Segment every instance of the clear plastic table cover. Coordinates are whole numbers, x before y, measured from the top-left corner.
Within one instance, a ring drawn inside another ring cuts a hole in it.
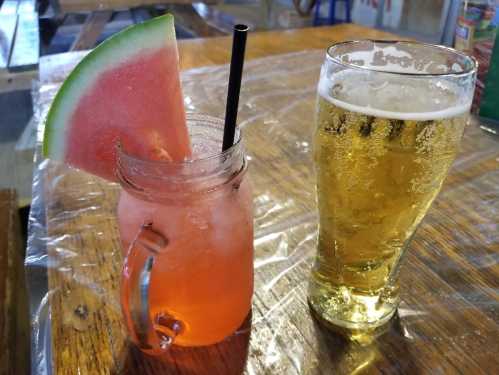
[[[120,322],[119,279],[121,260],[114,210],[119,186],[40,158],[40,141],[44,116],[60,84],[60,79],[41,82],[34,91],[35,118],[39,129],[26,261],[32,306],[33,342],[33,373],[90,373],[125,373],[136,367],[138,373],[214,373],[283,374],[382,373],[478,373],[481,367],[497,369],[499,311],[498,307],[499,257],[499,140],[482,132],[475,122],[468,127],[461,152],[440,195],[420,228],[408,252],[401,277],[402,299],[397,318],[366,342],[348,341],[322,327],[312,319],[307,304],[307,278],[313,260],[317,235],[317,221],[311,148],[316,85],[324,51],[305,51],[249,61],[246,65],[240,104],[239,120],[248,154],[250,178],[254,188],[255,256],[255,286],[250,337],[248,329],[241,329],[235,336],[244,335],[244,345],[217,346],[223,365],[217,365],[212,357],[197,357],[202,364],[196,368],[183,353],[172,352],[170,360],[158,365],[151,361],[143,368],[119,355],[125,346],[124,331]],[[216,66],[183,71],[182,77],[186,108],[190,111],[223,117],[228,73],[228,66]],[[75,303],[87,303],[90,318],[76,314]],[[97,337],[91,354],[85,342]],[[48,289],[43,287],[44,275],[48,275]]]

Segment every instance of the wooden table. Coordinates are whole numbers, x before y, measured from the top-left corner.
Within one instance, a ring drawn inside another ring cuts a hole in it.
[[[119,187],[83,173],[50,163],[40,163],[37,175],[42,186],[39,203],[46,209],[47,250],[51,266],[48,270],[50,294],[52,368],[54,374],[237,374],[244,371],[249,374],[410,374],[490,374],[499,372],[499,298],[498,235],[499,139],[482,132],[475,121],[467,130],[462,151],[441,193],[414,238],[401,275],[402,301],[398,316],[365,345],[345,340],[315,323],[307,307],[307,279],[316,243],[316,212],[309,142],[312,125],[315,84],[323,52],[312,51],[292,56],[270,58],[246,65],[246,74],[251,77],[243,86],[240,117],[250,161],[250,172],[255,194],[255,292],[252,317],[238,333],[221,344],[206,348],[174,348],[169,355],[159,359],[144,356],[126,342],[118,301],[121,258],[114,213]],[[353,25],[250,34],[247,52],[248,59],[314,48],[323,49],[334,41],[364,38],[393,38],[389,34]],[[180,41],[180,60],[183,69],[229,62],[230,38],[223,38]],[[81,53],[46,58],[41,64],[41,80],[47,87],[60,81],[75,61],[81,58]],[[184,81],[184,93],[196,95],[196,85],[226,74],[226,68],[192,72]],[[220,93],[196,105],[196,111],[215,107],[217,113],[223,110],[223,89]],[[265,74],[274,69],[286,71],[285,75]],[[45,106],[49,100],[41,93],[39,102]],[[296,72],[302,64],[303,75]]]
[[[0,339],[0,374],[27,374],[29,370],[29,328],[28,309],[23,264],[23,250],[17,199],[15,190],[9,189],[0,189],[0,332],[2,332]]]

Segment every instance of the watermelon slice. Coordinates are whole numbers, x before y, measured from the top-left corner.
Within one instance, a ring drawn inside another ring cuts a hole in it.
[[[165,15],[143,23],[129,27],[105,41],[86,56],[70,74],[61,87],[53,102],[46,119],[43,148],[44,156],[57,160],[115,182],[116,146],[119,142],[128,153],[142,159],[180,161],[191,155],[179,75],[178,54],[172,15]]]

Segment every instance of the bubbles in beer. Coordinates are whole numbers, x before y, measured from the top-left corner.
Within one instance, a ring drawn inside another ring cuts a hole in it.
[[[314,147],[320,220],[318,257],[314,268],[310,292],[310,304],[323,316],[356,323],[380,320],[392,311],[397,298],[390,281],[406,245],[437,194],[457,151],[467,118],[469,103],[463,101],[458,88],[443,80],[430,81],[386,75],[379,77],[370,76],[370,72],[354,73],[339,72],[337,76],[319,83]],[[360,85],[356,79],[361,79],[364,84]]]

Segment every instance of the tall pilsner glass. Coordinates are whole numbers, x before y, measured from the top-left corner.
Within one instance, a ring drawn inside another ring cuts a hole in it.
[[[309,302],[312,308],[321,318],[334,325],[350,329],[364,329],[376,327],[389,320],[396,310],[399,300],[397,280],[401,258],[419,224],[439,191],[459,148],[459,144],[467,121],[475,84],[476,64],[473,59],[457,51],[445,47],[412,42],[364,40],[339,43],[329,47],[321,72],[318,90],[314,151],[320,224],[317,256],[310,283]]]

